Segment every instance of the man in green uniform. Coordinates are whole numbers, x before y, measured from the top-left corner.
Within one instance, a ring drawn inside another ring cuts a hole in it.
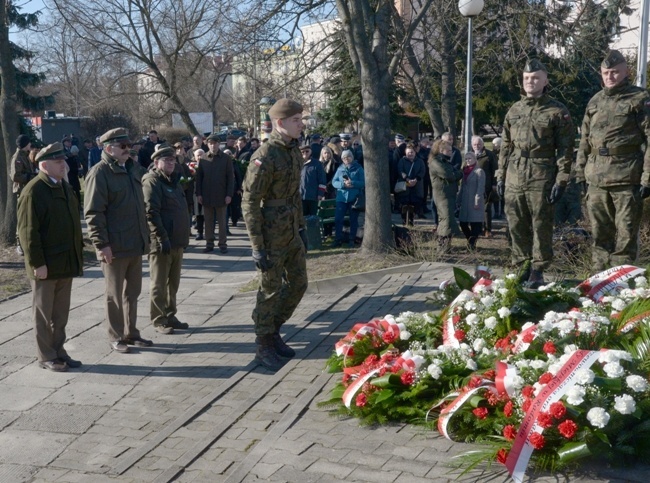
[[[83,365],[69,356],[64,348],[66,337],[65,329],[68,321],[73,277],[82,276],[83,262],[82,258],[83,244],[77,199],[70,185],[65,181],[66,167],[64,147],[58,142],[43,148],[36,156],[40,170],[39,175],[25,186],[18,201],[18,229],[25,256],[25,263],[33,294],[32,312],[39,364],[42,368],[57,372],[65,372],[70,367],[76,368]]]
[[[611,50],[601,64],[601,72],[604,88],[593,97],[588,104],[582,126],[581,139],[577,160],[576,179],[587,192],[587,210],[591,221],[593,240],[592,258],[595,270],[601,270],[613,266],[635,262],[638,250],[638,236],[643,206],[642,199],[650,196],[650,150],[647,145],[650,135],[650,97],[647,91],[630,83],[628,69],[625,59],[619,51]]]
[[[31,141],[27,135],[22,134],[17,137],[16,142],[17,148],[11,160],[10,167],[10,175],[12,182],[12,191],[18,198],[22,190],[30,180],[36,176],[36,173],[29,158],[29,153],[31,149]],[[18,254],[23,255],[23,250],[20,244],[18,233],[16,233],[17,237],[16,250]]]
[[[503,144],[500,155],[497,177],[497,189],[500,196],[505,197],[505,211],[512,240],[512,259],[514,264],[531,268],[527,283],[534,288],[544,283],[543,272],[552,262],[553,205],[561,198],[569,178],[572,161],[574,130],[569,112],[565,106],[547,95],[548,76],[546,68],[539,60],[533,59],[526,64],[523,76],[524,97],[510,108],[505,118],[502,138]]]
[[[190,233],[189,214],[183,188],[180,182],[180,172],[176,171],[177,161],[176,152],[170,145],[162,144],[151,155],[154,168],[149,170],[143,177],[143,186],[146,215],[150,231],[151,249],[149,255],[150,277],[150,315],[152,324],[159,333],[170,334],[176,329],[189,329],[189,324],[178,321],[177,314],[176,296],[179,288],[184,248],[188,246]]]
[[[283,365],[279,356],[292,357],[296,354],[280,337],[280,328],[289,319],[302,298],[307,287],[305,234],[300,192],[301,169],[304,163],[298,147],[298,139],[304,126],[302,119],[302,106],[293,100],[280,99],[268,110],[274,126],[268,141],[261,146],[252,156],[243,185],[242,209],[252,245],[254,259],[260,276],[260,284],[257,296],[257,303],[252,315],[255,325],[257,350],[255,359],[269,370],[277,370]]]

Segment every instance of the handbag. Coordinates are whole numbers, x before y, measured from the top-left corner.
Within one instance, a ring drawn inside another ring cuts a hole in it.
[[[407,191],[407,187],[406,180],[400,180],[396,182],[394,189],[394,193],[398,194]],[[411,173],[413,168],[413,164],[412,164],[408,174],[407,179],[409,177]]]
[[[359,193],[352,205],[351,209],[353,210],[360,211],[365,211],[366,200],[365,193],[365,189],[361,189]]]

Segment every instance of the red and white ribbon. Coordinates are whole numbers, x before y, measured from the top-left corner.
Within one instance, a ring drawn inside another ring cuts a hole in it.
[[[529,334],[534,335],[536,331],[536,325],[532,324],[521,331],[517,336],[513,346],[512,353],[516,354],[526,350],[530,344],[526,342],[524,342],[524,338]]]
[[[589,278],[580,284],[578,288],[590,298],[597,302],[601,302],[604,296],[612,292],[619,291],[624,287],[622,283],[632,278],[645,274],[645,269],[639,267],[628,265],[622,265],[601,272]]]
[[[475,294],[468,290],[463,290],[454,300],[450,305],[448,309],[448,315],[443,325],[443,345],[457,348],[460,347],[460,342],[455,336],[455,321],[459,320],[454,309],[464,303],[475,298]]]
[[[346,407],[349,409],[352,401],[356,394],[367,381],[378,373],[380,369],[374,369],[366,374],[357,378],[354,382],[347,387],[342,397],[342,399]]]
[[[551,404],[557,401],[572,387],[576,384],[575,380],[580,369],[587,369],[598,359],[602,351],[595,351],[577,350],[572,355],[555,376],[540,392],[531,405],[523,420],[507,458],[505,464],[511,476],[516,483],[522,483],[529,460],[534,449],[530,441],[530,436],[534,433],[543,433],[543,428],[536,423],[540,413],[548,411]]]
[[[485,390],[487,386],[480,386],[475,388],[467,390],[466,388],[460,393],[455,393],[457,396],[450,404],[441,411],[438,421],[438,430],[447,439],[452,440],[448,433],[447,427],[451,418],[463,405],[473,395],[480,390]]]
[[[505,392],[511,399],[516,393],[516,389],[513,383],[514,378],[520,374],[516,366],[508,364],[502,361],[497,361],[496,364],[495,386],[498,393],[500,394]]]

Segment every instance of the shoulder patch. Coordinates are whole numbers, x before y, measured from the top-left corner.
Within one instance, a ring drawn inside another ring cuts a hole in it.
[[[644,106],[645,104],[645,108],[650,108],[650,100],[646,100],[648,101],[645,101]]]
[[[563,115],[563,119],[567,121],[570,120],[571,117],[569,113],[567,113]]]
[[[253,161],[255,165],[259,167],[263,164],[261,159],[258,158]]]

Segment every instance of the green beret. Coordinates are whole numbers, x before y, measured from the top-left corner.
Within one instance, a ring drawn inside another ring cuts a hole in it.
[[[626,63],[626,60],[619,50],[610,50],[604,59],[601,64],[601,68],[610,69],[622,63]]]
[[[152,160],[156,160],[161,157],[175,156],[175,151],[172,147],[165,143],[156,146],[156,148],[151,157]]]
[[[117,128],[110,130],[103,134],[100,138],[100,142],[104,144],[104,143],[108,143],[114,141],[129,141],[128,133],[125,128]]]
[[[60,142],[56,142],[51,144],[40,150],[37,154],[35,158],[37,162],[53,159],[65,159],[64,148]]]
[[[302,113],[303,109],[302,105],[295,101],[287,98],[277,100],[274,105],[269,109],[269,117],[276,119],[284,119]]]
[[[542,71],[546,73],[548,72],[545,65],[539,60],[537,59],[530,59],[526,64],[524,68],[524,72],[526,73],[530,73],[538,71]]]

